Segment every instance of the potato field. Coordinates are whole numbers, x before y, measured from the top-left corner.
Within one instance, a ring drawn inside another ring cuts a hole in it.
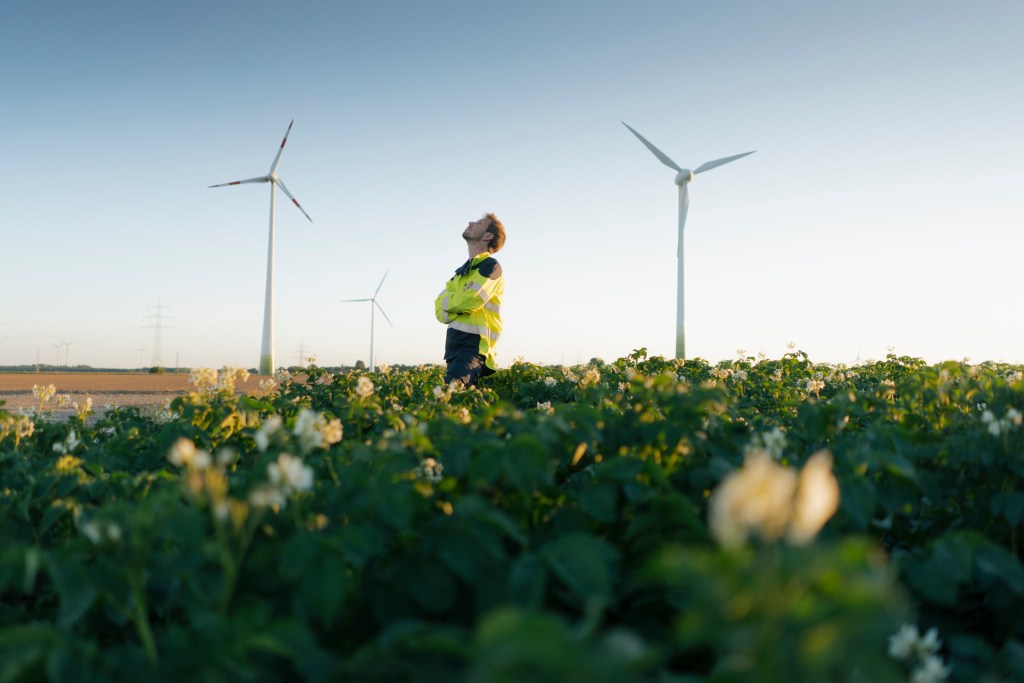
[[[430,681],[486,683],[963,682],[1024,682],[1024,377],[1021,366],[948,362],[935,365],[896,355],[852,367],[815,363],[795,349],[778,359],[742,356],[719,364],[651,358],[641,348],[626,358],[567,368],[518,361],[472,388],[443,385],[443,367],[334,373],[313,366],[300,378],[281,373],[255,387],[244,370],[195,371],[191,387],[165,410],[116,407],[97,417],[79,395],[73,413],[54,415],[59,387],[36,386],[32,408],[0,410],[0,683],[24,681]]]

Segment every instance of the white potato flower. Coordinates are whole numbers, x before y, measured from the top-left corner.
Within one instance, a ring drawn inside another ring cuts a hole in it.
[[[809,379],[806,383],[806,391],[809,393],[815,393],[815,395],[818,395],[820,391],[825,388],[825,382],[820,379]]]
[[[167,456],[169,461],[174,465],[178,467],[186,465],[194,456],[196,449],[194,442],[184,437],[179,437],[172,446]]]
[[[248,497],[250,503],[255,507],[261,508],[268,507],[285,507],[287,502],[285,495],[280,489],[270,486],[261,486],[251,491]]]
[[[826,450],[821,450],[811,456],[800,472],[792,517],[789,524],[787,539],[791,544],[800,546],[810,544],[824,525],[834,514],[838,508],[840,493],[838,483],[832,472],[832,455]]]
[[[278,488],[287,495],[311,489],[313,484],[313,470],[304,464],[302,459],[287,453],[281,453],[276,461],[268,466],[268,477],[270,484]]]
[[[374,385],[371,379],[365,376],[361,376],[357,381],[356,388],[356,394],[361,398],[367,398],[374,394]]]
[[[730,474],[714,492],[710,500],[709,524],[713,535],[724,547],[737,547],[743,544],[750,532],[756,530],[766,540],[775,540],[784,534],[789,520],[793,497],[797,488],[797,475],[791,470],[776,464],[764,450],[753,450],[747,454],[742,468]]]
[[[944,665],[942,659],[935,655],[928,655],[913,672],[910,679],[910,683],[938,683],[947,679],[951,671],[951,667]]]
[[[903,624],[898,632],[890,636],[888,640],[888,654],[895,659],[902,661],[907,660],[915,654],[916,650],[916,645],[919,638],[919,634],[917,626],[912,624]]]
[[[269,446],[271,437],[274,433],[280,429],[283,423],[283,420],[280,415],[274,415],[267,418],[256,432],[253,437],[260,452],[265,452]]]
[[[318,414],[310,409],[302,408],[299,412],[294,424],[293,433],[296,437],[298,441],[300,451],[305,454],[320,445],[322,440],[317,426]]]
[[[211,368],[195,368],[190,375],[190,381],[195,389],[200,390],[212,389],[218,384],[219,376],[218,371]]]
[[[423,460],[420,466],[417,470],[417,475],[427,481],[435,484],[440,482],[443,478],[443,474],[444,466],[433,458],[428,457]]]
[[[71,429],[66,438],[62,441],[58,442],[53,445],[53,451],[60,454],[70,454],[81,444],[74,429]]]
[[[32,389],[34,397],[42,403],[46,403],[55,395],[56,391],[55,385],[52,384],[44,386],[33,385]]]
[[[341,441],[343,437],[343,426],[340,419],[336,418],[326,423],[321,427],[322,446],[326,448],[328,446]]]
[[[87,396],[81,406],[77,406],[77,417],[84,422],[87,416],[92,412],[93,406],[93,402],[91,397]]]
[[[173,445],[168,453],[168,460],[174,465],[178,467],[186,466],[198,470],[203,470],[209,468],[212,463],[212,456],[206,451],[201,449],[197,449],[193,441],[184,437],[179,437]]]
[[[757,446],[747,450],[743,467],[729,475],[712,494],[709,503],[709,524],[712,534],[723,547],[732,548],[742,545],[753,531],[770,543],[784,536],[793,545],[809,544],[838,507],[839,493],[838,485],[831,471],[831,455],[826,451],[820,451],[811,457],[800,474],[775,462],[769,453]]]

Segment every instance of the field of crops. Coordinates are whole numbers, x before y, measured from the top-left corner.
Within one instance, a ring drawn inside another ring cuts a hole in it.
[[[777,359],[745,357],[717,364],[648,358],[643,349],[619,361],[566,368],[517,363],[471,389],[442,385],[442,368],[334,374],[312,367],[301,383],[281,374],[245,396],[234,392],[245,371],[195,372],[193,389],[159,413],[114,408],[96,421],[83,402],[73,417],[55,419],[50,387],[36,387],[33,410],[0,414],[0,681],[249,681],[688,682],[1004,682],[1024,680],[1024,569],[1021,548],[1024,513],[1024,377],[1019,366],[949,362],[934,366],[896,355],[851,368],[813,363],[798,350]]]

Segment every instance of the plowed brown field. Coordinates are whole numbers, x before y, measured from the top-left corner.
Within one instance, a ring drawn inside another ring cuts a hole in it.
[[[54,385],[58,394],[71,394],[71,400],[82,404],[87,396],[92,397],[93,407],[97,414],[104,412],[106,406],[138,406],[144,408],[159,409],[168,401],[188,391],[191,386],[188,374],[55,373],[32,373],[6,374],[0,373],[0,400],[5,402],[2,408],[12,412],[22,408],[38,407],[38,401],[33,397],[32,386]],[[256,392],[263,377],[252,375],[247,382],[236,387],[239,392]],[[72,407],[52,409],[55,416],[69,415],[75,411]],[[50,399],[50,406],[54,406],[54,399]]]

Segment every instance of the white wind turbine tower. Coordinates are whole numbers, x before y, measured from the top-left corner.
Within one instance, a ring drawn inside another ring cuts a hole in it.
[[[269,375],[274,373],[274,337],[273,333],[274,323],[273,289],[275,210],[275,188],[279,187],[311,223],[311,218],[292,195],[275,172],[279,162],[294,120],[289,125],[276,156],[267,175],[254,178],[209,186],[210,188],[252,183],[270,183],[270,212],[265,305],[263,331],[259,370],[261,375]]]
[[[665,165],[677,171],[675,182],[679,187],[677,274],[677,324],[675,354],[676,358],[685,359],[684,310],[684,243],[683,236],[688,207],[688,184],[694,179],[695,175],[704,172],[754,153],[754,151],[744,153],[707,162],[692,170],[682,168],[632,128],[623,122],[624,126],[628,129]]]
[[[376,298],[389,271],[386,271],[374,293],[373,297],[360,299],[342,300],[342,302],[371,302],[371,324],[370,347],[370,372],[375,372],[374,342],[374,333],[375,307],[379,309],[387,322],[393,327],[392,323],[379,303]]]

